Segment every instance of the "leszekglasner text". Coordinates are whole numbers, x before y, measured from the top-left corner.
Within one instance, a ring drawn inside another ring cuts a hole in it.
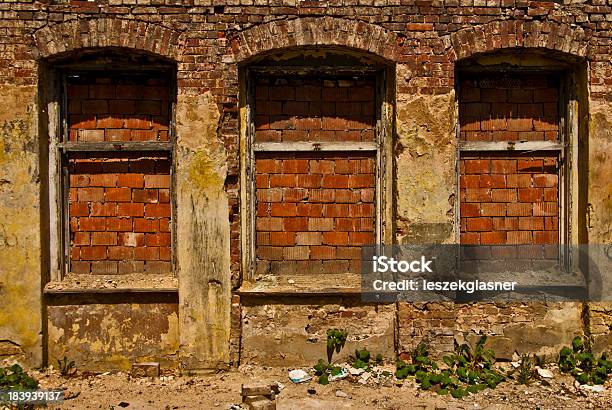
[[[514,291],[518,282],[498,281],[483,281],[477,280],[471,281],[467,281],[459,279],[451,281],[429,281],[426,279],[405,279],[394,281],[386,281],[381,279],[377,279],[372,282],[372,286],[375,291],[462,291],[468,293],[473,293],[476,291]],[[434,262],[428,259],[424,256],[417,260],[408,261],[404,260],[398,260],[384,256],[373,256],[372,268],[374,273],[434,273],[430,265]]]

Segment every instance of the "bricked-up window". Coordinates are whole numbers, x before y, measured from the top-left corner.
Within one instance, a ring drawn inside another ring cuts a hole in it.
[[[562,98],[560,76],[553,73],[489,73],[465,74],[460,76],[460,134],[461,144],[460,173],[460,204],[461,244],[557,244],[560,240],[560,218],[562,205],[560,194],[563,171],[563,134],[560,129]]]
[[[128,274],[141,273],[172,274],[172,166],[170,141],[172,98],[170,75],[165,71],[134,72],[126,71],[96,71],[68,72],[64,77],[62,143],[63,194],[65,198],[64,221],[65,271],[77,274]]]
[[[254,182],[254,271],[259,275],[346,273],[360,273],[361,246],[375,244],[377,234],[377,165],[379,158],[377,148],[377,74],[288,75],[253,72],[251,76],[251,102],[254,132],[253,150]]]

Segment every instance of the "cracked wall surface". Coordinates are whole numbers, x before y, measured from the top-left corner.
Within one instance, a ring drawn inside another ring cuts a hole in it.
[[[37,88],[33,86],[22,86],[0,85],[0,182],[0,260],[4,261],[0,269],[0,340],[3,346],[0,350],[0,357],[16,349],[25,353],[25,363],[34,366],[42,364],[41,335],[41,315],[40,210],[40,182],[38,158],[39,152],[38,135]]]

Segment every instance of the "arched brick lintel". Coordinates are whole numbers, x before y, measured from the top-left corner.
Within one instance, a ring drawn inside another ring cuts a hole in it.
[[[373,54],[391,62],[397,61],[400,50],[398,35],[379,26],[356,20],[330,17],[306,17],[289,20],[274,21],[253,27],[241,33],[230,42],[235,62],[243,63],[256,56],[284,49],[307,46],[344,47]]]
[[[450,35],[450,43],[447,50],[455,61],[466,59],[476,55],[507,49],[539,49],[552,50],[579,58],[589,58],[592,50],[589,46],[590,34],[581,28],[551,21],[533,21],[529,22],[515,20],[496,21],[478,26],[460,30]]]
[[[95,18],[84,20],[72,20],[41,28],[34,33],[34,40],[40,58],[49,58],[81,49],[93,48],[114,47],[133,49],[151,53],[177,61],[180,54],[180,33],[176,31],[154,24],[140,21],[111,18]]]

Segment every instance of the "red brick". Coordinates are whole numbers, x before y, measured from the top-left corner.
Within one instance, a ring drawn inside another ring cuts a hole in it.
[[[534,187],[553,187],[557,185],[557,175],[549,174],[534,174],[533,177]]]
[[[158,196],[158,189],[133,189],[132,192],[132,200],[135,202],[152,203],[156,203],[159,201]]]
[[[310,258],[313,259],[327,260],[336,258],[336,248],[332,246],[310,246]]]
[[[349,188],[349,176],[345,175],[324,175],[322,178],[322,182],[321,186],[324,188]]]
[[[70,186],[73,187],[85,187],[89,186],[89,175],[77,174],[71,174],[70,177]]]
[[[281,202],[283,195],[283,190],[276,188],[272,189],[258,189],[256,193],[257,200],[261,202]]]
[[[310,174],[333,174],[335,170],[335,162],[327,160],[310,160]]]
[[[558,215],[559,205],[555,202],[547,202],[541,203],[533,203],[533,216],[554,216]]]
[[[297,218],[283,218],[283,227],[285,231],[293,232],[298,231],[308,231],[308,224],[309,218]]]
[[[91,235],[91,245],[117,245],[117,233],[113,232],[93,232]]]
[[[126,260],[133,259],[134,255],[134,251],[132,247],[118,246],[108,246],[108,260],[114,260],[121,261]]]
[[[171,237],[170,233],[147,233],[145,236],[145,240],[146,246],[171,246]]]
[[[479,178],[479,188],[506,188],[505,176],[501,175],[493,175],[481,175]]]
[[[516,202],[517,198],[517,193],[515,189],[492,189],[491,192],[491,200],[494,202]]]
[[[295,235],[295,244],[300,245],[321,245],[322,241],[322,232],[297,232]]]
[[[362,201],[362,190],[338,189],[335,193],[335,203],[356,203]],[[368,202],[367,200],[363,202]]]
[[[131,189],[127,188],[106,188],[104,190],[106,201],[119,202],[127,202],[131,201]]]
[[[125,119],[125,126],[126,128],[135,129],[147,129],[151,128],[152,125],[150,120],[145,116],[140,116],[136,115]]]
[[[277,174],[275,175],[270,175],[270,187],[295,187],[297,182],[297,176],[293,174]]]
[[[325,245],[346,245],[348,242],[348,232],[341,232],[335,231],[333,232],[323,232],[323,239],[322,243]]]
[[[172,256],[171,247],[160,247],[159,250],[160,256],[160,260],[165,261],[171,261]]]
[[[543,231],[539,232],[535,232],[533,233],[534,237],[534,243],[539,244],[554,244],[558,243],[558,233],[555,231]]]
[[[80,247],[80,258],[83,260],[101,260],[106,259],[107,255],[107,246],[89,246],[87,247]]]
[[[475,217],[480,216],[480,204],[474,203],[462,203],[460,207],[460,213],[462,217]]]
[[[491,202],[491,190],[486,188],[480,188],[478,189],[465,189],[465,202]]]
[[[259,246],[256,249],[257,258],[264,260],[284,260],[283,247]]]
[[[470,245],[479,244],[480,242],[480,234],[478,233],[463,233],[463,231],[460,235],[460,243],[466,245]]]
[[[89,214],[89,204],[87,203],[82,203],[78,202],[80,203],[71,203],[69,209],[70,216],[76,217],[77,216],[88,216]]]
[[[104,218],[88,218],[82,217],[84,218],[78,218],[80,230],[85,231],[105,231],[106,225]]]
[[[520,202],[535,202],[543,200],[543,189],[539,188],[518,188],[518,198]]]
[[[485,174],[490,172],[490,161],[481,159],[467,159],[464,160],[465,172],[467,174]]]
[[[521,174],[506,175],[506,183],[508,188],[522,188],[531,187],[532,183],[532,179],[531,175]]]
[[[145,188],[170,188],[170,175],[144,175],[144,182]]]
[[[125,173],[123,174],[119,174],[117,180],[117,186],[120,187],[143,188],[144,184],[144,174],[139,174]]]
[[[482,232],[480,235],[480,244],[484,245],[488,245],[505,244],[506,242],[506,232]]]
[[[268,235],[270,235],[270,245],[275,246],[292,246],[296,245],[296,234],[293,232],[272,232]]]
[[[133,227],[134,232],[155,232],[159,230],[159,221],[155,219],[134,218],[134,229]]]
[[[335,201],[335,190],[331,189],[311,189],[309,199],[311,202],[330,203]]]
[[[348,215],[349,209],[349,205],[345,204],[339,204],[327,204],[323,206],[323,217],[329,218],[332,217],[344,217]]]
[[[145,234],[136,232],[123,232],[118,234],[118,245],[129,247],[141,247],[145,245]]]
[[[328,231],[332,231],[334,228],[334,220],[331,218],[308,218],[308,231],[314,232],[321,231],[321,232]]]
[[[524,160],[520,159],[517,164],[517,172],[542,172],[543,166],[543,160],[539,159],[528,160]]]
[[[88,188],[78,188],[78,198],[79,202],[104,201],[104,188],[92,188],[86,187]]]
[[[256,220],[256,227],[257,231],[282,231],[284,227],[282,218],[261,218],[257,217]]]
[[[321,185],[321,179],[322,179],[320,175],[298,175],[297,178],[297,185],[298,187],[307,188],[319,188]]]
[[[119,232],[130,231],[133,229],[132,218],[127,218],[106,218],[106,231],[115,231]]]
[[[159,260],[159,247],[135,247],[134,250],[134,260]]]
[[[460,178],[460,187],[463,188],[479,188],[480,186],[480,176],[478,175],[461,175]]]
[[[97,127],[100,128],[104,128],[119,129],[123,127],[123,123],[124,123],[123,119],[109,116],[99,116],[97,122]]]
[[[119,203],[117,207],[117,216],[144,216],[144,205],[141,203]]]
[[[297,208],[295,203],[273,203],[271,207],[271,216],[276,217],[288,217],[297,215]]]
[[[118,269],[118,265],[116,261],[95,261],[91,263],[91,270],[92,274],[97,274],[112,275],[117,274]]]
[[[374,204],[349,204],[349,211],[348,216],[353,217],[368,217],[374,215]]]
[[[171,209],[169,204],[145,204],[145,217],[171,217]]]
[[[507,131],[531,131],[534,129],[533,122],[532,118],[509,118],[507,121]]]
[[[514,217],[507,217],[503,218],[492,218],[493,224],[493,230],[498,231],[518,230],[518,218]]]
[[[90,233],[88,232],[73,232],[73,236],[72,243],[74,245],[89,245],[90,243]]]
[[[72,273],[81,274],[89,274],[91,270],[91,263],[89,262],[77,261],[72,260],[70,264],[70,270]]]
[[[370,174],[356,174],[349,176],[349,187],[354,188],[365,188],[374,186],[374,175]]]
[[[283,188],[283,200],[289,202],[299,202],[308,199],[308,190],[300,188]]]
[[[507,216],[532,216],[532,204],[528,203],[512,203],[507,205]]]
[[[467,218],[467,230],[472,231],[490,231],[492,228],[492,222],[491,218],[484,218],[478,217],[480,218]]]
[[[532,231],[507,231],[507,244],[532,244]]]
[[[91,216],[117,216],[117,204],[110,202],[105,203],[95,202],[91,204]]]
[[[375,243],[375,237],[374,233],[368,232],[349,232],[349,245],[356,245],[360,246],[371,245]]]
[[[518,222],[519,230],[529,230],[533,231],[538,230],[544,230],[544,219],[541,217],[522,217],[518,218]]]
[[[506,216],[506,204],[500,203],[482,203],[481,206],[481,216]],[[462,216],[468,216],[463,214],[462,214]]]
[[[534,102],[556,102],[558,98],[558,94],[556,89],[552,88],[545,88],[543,89],[535,89],[534,92]]]
[[[309,203],[305,204],[299,203],[296,206],[296,216],[323,217],[323,204],[315,204]]]
[[[515,173],[517,169],[517,160],[509,160],[491,159],[491,172],[494,174],[508,174]]]
[[[125,115],[134,114],[136,111],[135,105],[136,101],[132,100],[113,99],[109,101],[109,112],[115,114],[123,114]]]

